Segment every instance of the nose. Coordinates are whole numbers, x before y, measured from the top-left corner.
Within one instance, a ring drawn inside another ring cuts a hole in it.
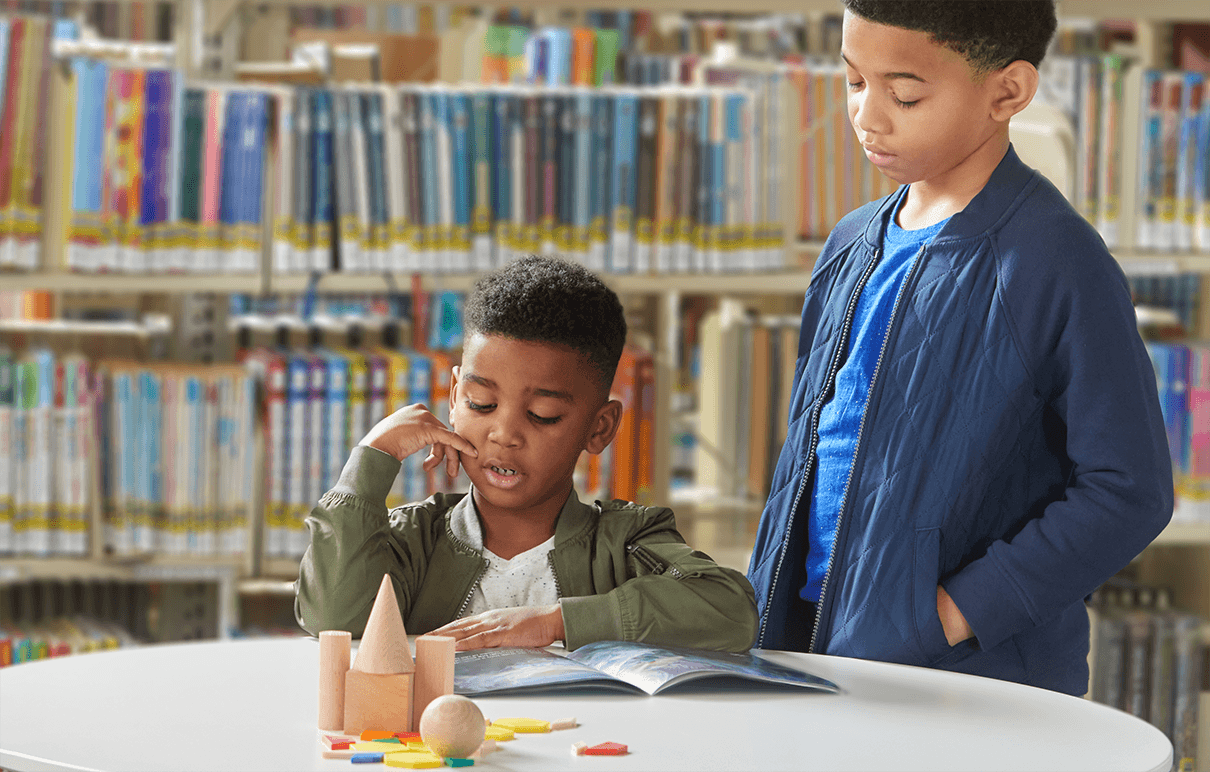
[[[864,140],[867,135],[883,135],[890,132],[890,122],[884,105],[880,104],[880,100],[871,93],[872,89],[867,87],[856,93],[849,93],[848,98],[848,111],[851,122],[859,138]]]
[[[524,424],[525,418],[524,411],[513,410],[497,407],[492,416],[493,420],[488,435],[488,440],[502,447],[515,448],[524,444]]]

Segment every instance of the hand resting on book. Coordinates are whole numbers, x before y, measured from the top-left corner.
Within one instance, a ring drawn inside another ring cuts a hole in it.
[[[561,607],[558,603],[547,606],[534,606],[496,609],[456,620],[435,630],[430,634],[454,637],[457,641],[455,650],[462,651],[485,648],[511,647],[526,648],[542,648],[563,640],[565,634]]]

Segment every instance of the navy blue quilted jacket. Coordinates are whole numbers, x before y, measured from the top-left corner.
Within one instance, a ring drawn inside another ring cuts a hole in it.
[[[1138,334],[1125,278],[1098,235],[1047,180],[1021,162],[1011,147],[983,190],[917,256],[900,292],[875,373],[810,646],[810,651],[961,671],[1080,694],[1087,690],[1088,621],[1083,599],[1142,550],[1167,525],[1173,506],[1172,474],[1153,370]],[[804,582],[807,517],[819,410],[831,390],[859,292],[879,257],[885,226],[907,187],[848,215],[829,236],[806,293],[787,440],[780,454],[749,569],[761,616],[757,647],[786,648],[790,641],[792,602]],[[950,648],[936,612],[936,585],[948,590],[976,636]]]

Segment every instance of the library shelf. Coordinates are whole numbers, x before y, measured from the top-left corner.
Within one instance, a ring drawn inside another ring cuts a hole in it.
[[[233,579],[243,570],[246,559],[242,556],[220,557],[198,557],[156,555],[147,557],[112,558],[28,557],[6,558],[0,568],[0,584],[39,580],[82,581],[110,580],[119,581],[220,581]]]
[[[1167,526],[1152,543],[1153,546],[1177,546],[1181,545],[1198,546],[1210,545],[1210,522],[1196,522],[1174,521]]]
[[[0,284],[4,289],[61,292],[150,293],[176,294],[202,292],[229,293],[239,292],[258,293],[265,287],[261,274],[160,274],[84,273],[36,271],[0,273]]]

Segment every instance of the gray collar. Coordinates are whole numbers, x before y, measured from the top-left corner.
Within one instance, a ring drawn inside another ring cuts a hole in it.
[[[482,528],[477,511],[474,505],[472,492],[468,492],[449,512],[449,527],[452,537],[482,555],[483,545]],[[556,546],[580,533],[593,519],[593,508],[582,503],[573,488],[562,508],[556,525],[555,542]]]

